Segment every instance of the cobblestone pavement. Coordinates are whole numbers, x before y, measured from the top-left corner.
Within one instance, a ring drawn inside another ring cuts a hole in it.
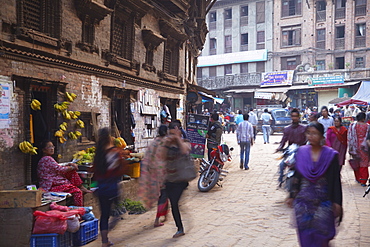
[[[223,187],[217,187],[206,193],[199,192],[197,188],[197,180],[192,181],[187,190],[185,190],[180,203],[180,208],[186,235],[173,240],[172,235],[177,231],[171,213],[163,227],[153,228],[153,222],[155,217],[156,209],[151,210],[141,215],[126,215],[109,234],[111,242],[115,242],[114,246],[148,246],[152,247],[163,246],[201,246],[214,247],[237,246],[266,247],[273,246],[290,247],[299,246],[295,230],[292,226],[292,210],[283,203],[287,193],[277,187],[278,154],[273,154],[282,135],[276,134],[270,137],[270,144],[263,144],[262,136],[259,132],[256,143],[251,149],[250,170],[246,171],[239,168],[239,148],[236,142],[235,134],[224,134],[224,141],[235,148],[233,152],[233,161],[227,163],[225,167],[230,172],[223,183]],[[370,196],[363,198],[364,189],[355,182],[353,173],[348,163],[342,170],[342,179],[344,199],[344,218],[336,237],[332,242],[332,246],[370,246],[370,214],[368,213]],[[99,239],[87,245],[89,247],[101,246],[100,237]]]

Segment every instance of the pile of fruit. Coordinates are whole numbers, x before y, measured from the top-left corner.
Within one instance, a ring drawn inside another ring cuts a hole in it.
[[[73,157],[74,160],[78,160],[76,163],[80,165],[88,163],[92,163],[94,159],[95,153],[95,147],[91,147],[84,150],[79,151],[74,154]]]

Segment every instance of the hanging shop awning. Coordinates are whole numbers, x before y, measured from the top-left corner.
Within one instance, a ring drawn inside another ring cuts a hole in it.
[[[220,98],[214,97],[215,102],[219,104],[222,104],[224,101],[224,99]]]
[[[350,99],[345,101],[338,104],[336,105],[340,107],[343,106],[353,104],[368,105],[370,102],[370,81],[362,81],[362,82],[358,90],[354,96]]]

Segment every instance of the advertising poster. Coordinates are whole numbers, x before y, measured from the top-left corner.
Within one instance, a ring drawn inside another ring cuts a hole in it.
[[[206,136],[208,129],[209,120],[209,116],[194,114],[189,114],[187,118],[187,125],[186,127],[188,139],[190,140],[191,146],[192,148],[191,153],[192,157],[197,158],[202,158],[204,157],[206,141]]]
[[[10,105],[10,88],[9,84],[1,83],[0,84],[0,129],[10,128],[9,127],[9,123]]]
[[[280,71],[274,72],[262,73],[262,81],[260,86],[262,87],[271,86],[281,86],[292,85],[294,70],[288,70],[286,71]]]

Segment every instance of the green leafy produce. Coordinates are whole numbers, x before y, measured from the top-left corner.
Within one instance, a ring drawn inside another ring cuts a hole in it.
[[[127,198],[123,201],[123,203],[126,209],[129,213],[130,214],[141,214],[147,211],[145,209],[144,207],[140,201],[134,201]]]

